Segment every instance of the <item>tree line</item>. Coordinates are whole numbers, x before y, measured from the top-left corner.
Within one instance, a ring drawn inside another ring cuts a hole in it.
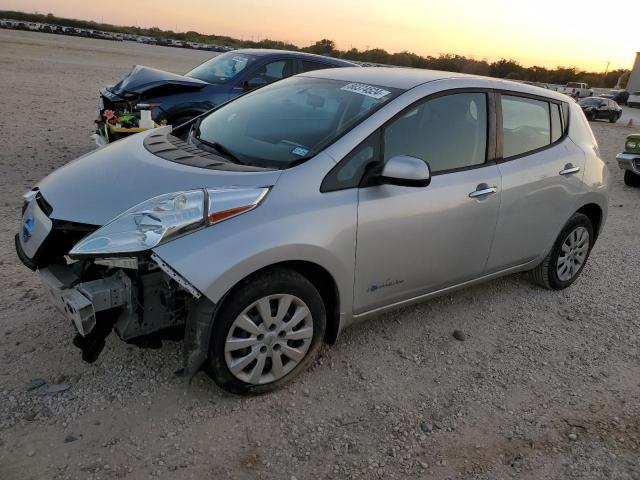
[[[504,58],[491,63],[484,59],[480,60],[455,54],[441,54],[437,56],[423,56],[407,51],[391,53],[379,48],[360,50],[353,48],[349,50],[339,50],[333,41],[328,39],[319,40],[310,46],[301,48],[291,43],[267,39],[256,41],[236,39],[228,36],[208,35],[193,31],[177,32],[156,28],[142,28],[135,26],[119,26],[89,21],[57,17],[50,13],[46,15],[12,11],[0,11],[0,18],[8,18],[18,20],[53,24],[71,27],[150,36],[162,41],[169,39],[212,44],[237,48],[268,48],[301,51],[357,61],[407,67],[430,69],[473,74],[500,78],[557,84],[565,84],[569,82],[585,82],[592,86],[611,88],[618,85],[625,87],[629,74],[629,70],[619,69],[603,72],[588,72],[575,67],[558,66],[554,69],[539,66],[525,67],[515,60]]]

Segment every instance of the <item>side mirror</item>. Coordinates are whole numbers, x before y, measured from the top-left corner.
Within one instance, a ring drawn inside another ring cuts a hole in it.
[[[262,78],[258,77],[254,77],[244,83],[245,90],[252,90],[266,85],[268,83]]]
[[[384,166],[381,173],[378,178],[380,184],[386,184],[411,187],[424,187],[428,186],[431,180],[431,173],[430,168],[427,162],[421,159],[409,156],[395,156],[388,160]]]

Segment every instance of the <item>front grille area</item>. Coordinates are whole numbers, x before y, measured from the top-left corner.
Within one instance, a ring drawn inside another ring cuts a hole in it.
[[[634,165],[636,169],[640,170],[640,157],[633,160],[634,164]]]
[[[39,268],[55,263],[61,262],[63,258],[71,249],[76,243],[89,234],[97,230],[100,226],[52,219],[52,229],[48,236],[38,250],[35,256],[32,260],[35,265]],[[53,210],[52,206],[45,200],[41,193],[38,193],[36,200],[38,205],[45,214],[49,217]]]

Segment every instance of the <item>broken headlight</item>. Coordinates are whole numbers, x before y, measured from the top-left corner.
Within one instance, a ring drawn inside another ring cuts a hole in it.
[[[76,244],[70,252],[70,256],[123,254],[145,251],[203,227],[228,219],[255,208],[268,192],[268,188],[230,188],[223,189],[195,190],[171,193],[152,198],[128,210]]]

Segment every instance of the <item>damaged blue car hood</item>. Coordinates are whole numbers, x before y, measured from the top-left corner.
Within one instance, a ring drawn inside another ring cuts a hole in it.
[[[119,96],[136,95],[160,86],[171,85],[186,87],[196,89],[200,89],[209,84],[199,79],[139,65],[136,65],[126,78],[123,79],[115,85],[109,88],[111,92]]]

